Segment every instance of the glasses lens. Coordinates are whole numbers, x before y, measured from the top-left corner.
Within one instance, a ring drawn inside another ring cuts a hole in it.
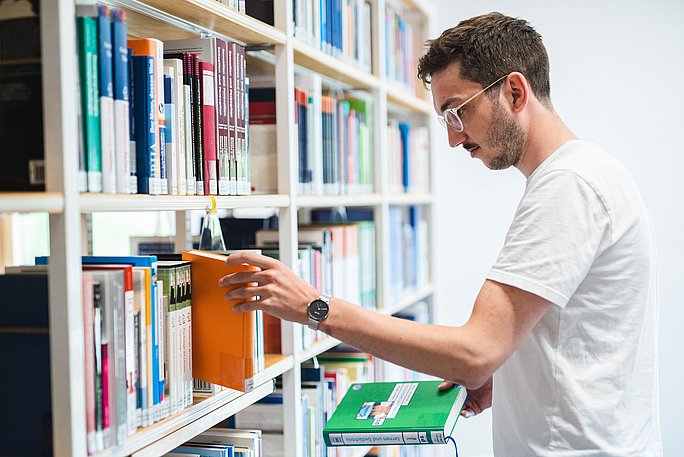
[[[447,110],[445,114],[445,119],[448,124],[455,130],[459,132],[463,131],[463,125],[455,110]]]
[[[447,127],[446,121],[445,121],[444,117],[440,116],[438,116],[438,120],[441,126],[445,128]]]

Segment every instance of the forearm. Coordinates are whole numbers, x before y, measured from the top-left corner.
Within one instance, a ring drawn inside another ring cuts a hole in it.
[[[332,298],[330,316],[318,327],[324,332],[363,351],[371,353],[380,358],[404,367],[459,383],[469,388],[479,387],[492,375],[493,368],[475,335],[467,327],[451,327],[422,324],[381,314],[358,306],[337,298]]]

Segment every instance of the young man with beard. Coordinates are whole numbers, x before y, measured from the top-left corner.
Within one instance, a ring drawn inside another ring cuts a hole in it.
[[[476,414],[493,405],[494,450],[497,456],[662,456],[657,390],[657,305],[655,301],[655,257],[650,220],[632,177],[616,159],[595,145],[577,138],[554,110],[550,97],[548,57],[540,36],[526,21],[492,13],[465,20],[428,43],[428,50],[419,62],[418,76],[431,87],[434,107],[453,147],[461,146],[491,169],[517,168],[527,179],[526,188],[498,258],[480,290],[467,324],[457,327],[421,324],[382,315],[334,297],[323,296],[276,260],[252,254],[238,254],[227,259],[230,264],[246,262],[261,268],[261,272],[244,272],[222,278],[222,285],[257,283],[228,292],[225,297],[238,300],[259,295],[259,301],[237,304],[236,311],[261,309],[281,318],[306,324],[386,360],[434,376],[467,386],[469,394],[464,415]]]

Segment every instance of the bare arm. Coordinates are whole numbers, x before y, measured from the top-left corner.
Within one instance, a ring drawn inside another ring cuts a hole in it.
[[[399,365],[456,382],[470,388],[477,388],[483,385],[493,373],[510,355],[546,312],[550,303],[535,295],[514,287],[486,280],[476,300],[471,317],[465,325],[456,327],[422,324],[381,314],[337,298],[331,300],[329,317],[318,327],[324,332],[357,348]],[[305,324],[307,320],[307,304],[319,296],[319,292],[278,261],[252,253],[239,253],[228,257],[227,264],[248,263],[262,268],[260,272],[243,272],[223,277],[221,284],[228,287],[240,286],[226,293],[226,299],[241,300],[260,295],[260,301],[244,302],[234,307],[238,312],[259,309],[284,319]]]

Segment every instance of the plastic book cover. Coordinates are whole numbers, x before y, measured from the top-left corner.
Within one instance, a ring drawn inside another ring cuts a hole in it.
[[[418,381],[414,382],[381,382],[352,384],[323,430],[325,442],[329,446],[352,446],[418,444],[444,444],[453,431],[466,399],[466,389],[460,386],[444,391],[437,390],[441,381]]]

